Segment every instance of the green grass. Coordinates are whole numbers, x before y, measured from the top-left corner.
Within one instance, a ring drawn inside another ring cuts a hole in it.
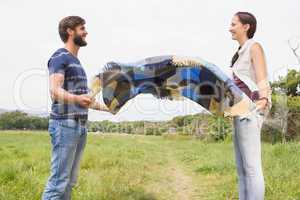
[[[233,155],[233,147],[230,141],[222,143],[209,143],[185,137],[175,137],[120,135],[89,135],[85,153],[81,165],[80,175],[78,183],[74,189],[73,200],[186,200],[202,199],[206,200],[237,199],[237,180]],[[2,131],[0,135],[0,200],[39,200],[49,173],[50,151],[50,142],[48,134],[40,132]],[[263,144],[263,162],[266,186],[266,200],[295,200],[300,199],[300,143],[290,143],[285,145],[277,144],[278,145]]]

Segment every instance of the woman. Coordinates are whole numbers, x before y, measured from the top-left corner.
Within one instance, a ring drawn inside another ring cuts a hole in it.
[[[267,79],[267,68],[263,50],[260,44],[256,42],[252,39],[256,31],[256,19],[251,13],[245,12],[238,12],[233,17],[229,31],[232,35],[232,39],[237,41],[239,44],[239,49],[233,57],[231,65],[235,84],[257,104],[257,112],[253,112],[249,117],[243,119],[236,117],[234,119],[234,143],[235,153],[239,183],[239,200],[260,200],[264,199],[264,179],[262,170],[261,155],[261,129],[264,118],[264,114],[268,111],[271,105],[270,96],[271,92],[268,80]]]

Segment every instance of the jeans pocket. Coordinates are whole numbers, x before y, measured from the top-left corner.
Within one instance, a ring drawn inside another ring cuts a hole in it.
[[[76,120],[72,119],[62,119],[64,120],[60,120],[60,124],[62,127],[75,129],[78,125],[78,122]]]
[[[260,110],[257,110],[256,117],[257,115],[258,126],[261,128],[265,119],[265,112]]]
[[[50,134],[51,135],[54,131],[55,133],[55,130],[57,126],[56,120],[50,119],[49,118],[48,126],[48,130]]]
[[[265,112],[261,110],[257,110],[257,111],[259,115],[264,117],[265,116]]]
[[[77,121],[72,119],[63,119],[65,120],[60,120],[60,128],[59,132],[60,136],[60,144],[63,146],[71,146],[76,145],[80,137],[80,127]]]
[[[49,120],[49,124],[48,128],[49,134],[51,138],[51,142],[54,148],[55,147],[59,144],[60,137],[59,134],[59,124],[57,120],[51,119]]]
[[[265,116],[265,112],[261,110],[257,110],[257,116],[259,116],[261,120],[264,120]]]

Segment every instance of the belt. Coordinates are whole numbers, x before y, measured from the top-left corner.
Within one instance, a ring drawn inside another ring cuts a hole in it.
[[[79,116],[75,116],[74,119],[76,121],[81,125],[86,125],[87,121],[88,121],[86,117]]]

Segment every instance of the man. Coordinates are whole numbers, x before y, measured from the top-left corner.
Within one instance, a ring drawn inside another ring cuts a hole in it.
[[[77,56],[80,48],[87,45],[86,39],[87,33],[85,26],[85,20],[77,16],[69,16],[61,20],[59,24],[59,34],[61,39],[64,43],[64,47],[57,50],[51,57],[48,62],[51,99],[53,100],[49,123],[49,131],[51,138],[52,148],[51,173],[44,191],[42,200],[67,200],[71,199],[71,191],[76,182],[79,169],[79,165],[86,142],[87,130],[86,125],[89,107],[98,110],[107,111],[106,106],[95,102],[88,94],[87,79],[86,74]]]

